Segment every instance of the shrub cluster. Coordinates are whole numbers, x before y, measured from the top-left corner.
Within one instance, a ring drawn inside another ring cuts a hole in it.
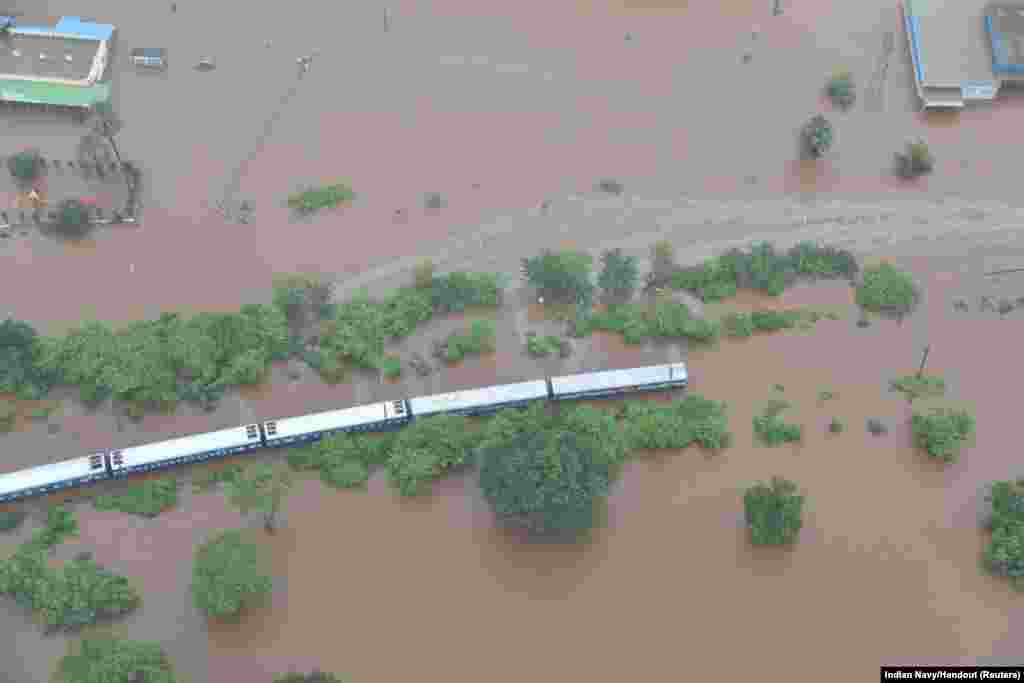
[[[399,357],[392,355],[384,355],[378,362],[378,367],[384,376],[390,378],[396,378],[400,376],[402,372],[402,363]]]
[[[391,339],[401,339],[411,334],[415,328],[435,315],[462,311],[471,306],[496,306],[501,304],[502,287],[496,274],[455,272],[448,275],[434,277],[429,288],[403,287],[382,301],[371,300],[365,292],[338,306],[332,319],[320,323],[319,350],[305,354],[305,360],[316,369],[325,381],[336,383],[344,379],[347,364],[374,370],[379,368],[386,342]]]
[[[0,532],[13,531],[19,527],[26,517],[26,513],[22,510],[16,509],[17,510],[0,511]]]
[[[275,278],[273,289],[273,302],[284,314],[293,332],[307,322],[309,318],[321,319],[332,317],[335,308],[331,302],[334,284],[321,277],[306,275],[290,275]]]
[[[399,432],[394,440],[386,465],[390,481],[402,496],[416,496],[428,492],[431,483],[449,471],[456,470],[471,463],[472,448],[477,444],[478,437],[469,427],[468,418],[454,415],[439,415],[419,419]]]
[[[912,418],[911,426],[916,445],[924,450],[930,456],[948,463],[956,462],[963,444],[975,431],[975,419],[965,410],[942,408],[934,408],[927,412],[915,412]]]
[[[819,114],[811,118],[801,129],[801,137],[806,153],[812,158],[820,158],[831,147],[834,136],[834,131],[829,121],[823,116]]]
[[[318,188],[309,188],[290,196],[287,201],[288,207],[299,213],[307,215],[325,208],[333,208],[342,203],[353,200],[356,195],[346,184],[335,184]]]
[[[673,288],[690,291],[706,302],[716,301],[734,296],[738,289],[752,289],[762,291],[774,296],[781,294],[784,289],[799,278],[853,278],[859,270],[855,257],[848,251],[804,241],[784,252],[777,252],[771,243],[756,243],[746,250],[732,249],[699,265],[675,270],[669,283]]]
[[[539,256],[522,259],[522,269],[528,281],[544,298],[565,303],[584,302],[589,306],[596,288],[592,281],[592,257],[584,252],[544,250]],[[624,282],[620,275],[625,274],[625,269],[619,268],[622,263],[616,258],[613,267],[613,276],[609,277],[608,286],[617,288],[623,286]]]
[[[915,374],[898,377],[890,382],[891,390],[902,392],[909,401],[923,397],[939,397],[945,394],[945,383],[943,378],[938,376],[923,375],[919,376]]]
[[[833,75],[828,82],[826,86],[826,92],[833,104],[843,110],[849,109],[854,103],[856,99],[856,92],[854,82],[850,71],[842,71]]]
[[[862,282],[858,286],[856,292],[856,303],[865,310],[888,315],[904,315],[913,311],[920,301],[920,291],[909,274],[899,270],[887,262],[864,269]]]
[[[210,489],[219,483],[229,483],[234,482],[244,469],[242,465],[237,463],[228,463],[221,468],[213,469],[205,467],[194,467],[190,469],[191,481],[195,490],[202,491]]]
[[[77,522],[72,513],[61,505],[49,508],[46,526],[35,533],[31,539],[21,545],[12,557],[0,563],[0,593],[13,597],[18,604],[39,614],[48,631],[59,629],[76,629],[101,619],[122,615],[136,608],[141,601],[139,596],[124,577],[119,576],[98,565],[87,555],[77,557],[58,569],[50,568],[48,561],[49,549],[61,543],[64,538],[77,532]]]
[[[40,337],[32,326],[24,322],[8,318],[0,323],[0,393],[15,393],[19,399],[38,399],[45,395],[52,387],[56,379],[53,373],[45,371],[38,363],[42,347]]]
[[[291,450],[286,457],[290,466],[297,470],[318,471],[321,479],[325,484],[337,488],[352,488],[364,486],[369,478],[371,469],[386,464],[390,455],[396,434],[388,433],[377,435],[339,433],[324,437],[316,443]]]
[[[711,344],[717,341],[720,335],[720,327],[718,322],[692,318],[685,304],[660,297],[654,304],[649,306],[634,304],[611,305],[604,311],[594,311],[584,318],[577,317],[571,321],[570,332],[575,336],[584,336],[594,330],[599,330],[620,333],[627,344],[641,344],[649,338],[683,338],[699,343]]]
[[[161,512],[176,505],[178,498],[179,483],[174,477],[157,478],[130,484],[124,493],[112,495],[101,495],[95,498],[93,503],[95,508],[99,510],[115,510],[125,513],[149,517],[155,517]]]
[[[984,565],[988,571],[995,575],[1009,578],[1013,586],[1018,590],[1024,590],[1024,478],[1013,481],[997,481],[990,484],[985,499],[991,508],[985,523],[986,528],[992,532],[991,538],[986,545],[983,556]]]
[[[797,494],[797,487],[795,483],[779,477],[773,477],[770,484],[759,483],[749,488],[744,496],[745,519],[751,534],[751,540],[756,545],[783,545],[794,542],[803,524],[802,514],[805,497]]]
[[[904,178],[911,179],[930,173],[934,167],[934,159],[927,144],[924,140],[919,140],[907,143],[905,152],[895,154],[896,173]]]
[[[790,406],[787,402],[779,400],[771,400],[761,415],[753,417],[753,427],[755,436],[765,445],[774,446],[782,443],[797,442],[802,439],[803,429],[801,425],[785,423],[780,417],[780,413]]]
[[[266,598],[272,590],[272,582],[264,567],[259,547],[244,540],[239,530],[230,530],[221,533],[197,548],[193,570],[193,579],[190,589],[195,606],[211,617],[235,616],[246,606],[257,604]]]
[[[529,355],[536,358],[548,356],[557,353],[562,357],[566,357],[566,351],[570,349],[568,340],[564,340],[552,335],[539,336],[528,332],[526,348]]]
[[[436,354],[447,363],[456,363],[462,360],[465,356],[493,352],[495,348],[496,338],[496,332],[493,320],[481,319],[472,322],[466,332],[455,332],[447,336],[445,340],[437,345]]]
[[[216,403],[227,386],[261,381],[268,362],[285,356],[288,346],[288,332],[284,316],[275,306],[246,305],[237,313],[201,313],[187,320],[176,314],[163,314],[156,320],[135,322],[118,332],[99,322],[87,322],[61,338],[43,338],[39,362],[44,373],[53,373],[62,383],[79,386],[83,402],[95,403],[109,396],[140,409],[150,407],[171,407],[179,400],[194,400],[209,406]]]
[[[141,681],[148,683],[175,683],[176,679],[171,663],[158,643],[152,642],[126,640],[107,635],[92,634],[83,638],[76,644],[72,645],[69,653],[61,658],[57,668],[54,683],[134,683]]]
[[[624,418],[626,441],[631,449],[672,449],[685,448],[695,441],[703,448],[717,450],[727,447],[731,441],[731,435],[729,431],[725,404],[706,399],[698,394],[689,394],[682,399],[668,403],[658,403],[647,401],[631,401],[624,404],[621,414]]]

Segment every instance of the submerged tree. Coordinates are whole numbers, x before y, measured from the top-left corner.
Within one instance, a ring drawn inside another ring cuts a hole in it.
[[[190,588],[195,606],[214,618],[237,615],[244,607],[263,601],[272,591],[272,581],[264,568],[259,547],[254,544],[244,541],[239,530],[226,531],[206,542],[197,550],[193,570],[193,581]]]
[[[749,488],[744,495],[745,519],[751,534],[751,540],[756,545],[782,545],[794,542],[802,526],[802,511],[805,497],[796,494],[797,488],[795,483],[780,477],[773,477],[770,485],[759,483]]]
[[[624,254],[621,249],[614,249],[603,252],[601,258],[603,267],[598,279],[598,283],[608,301],[624,302],[630,300],[635,290],[639,272],[636,258]]]
[[[158,643],[128,640],[104,635],[91,635],[69,645],[69,653],[60,660],[54,680],[60,683],[175,683],[176,679],[170,662]]]
[[[262,463],[247,468],[229,485],[229,500],[244,514],[254,511],[260,511],[264,516],[264,526],[269,533],[276,529],[277,519],[284,499],[288,494],[293,484],[292,472],[286,465]]]

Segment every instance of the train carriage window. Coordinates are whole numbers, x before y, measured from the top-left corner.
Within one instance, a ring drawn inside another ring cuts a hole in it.
[[[94,455],[89,458],[90,469],[95,470],[103,468],[103,459],[102,455]]]
[[[276,422],[273,421],[265,423],[267,436],[271,436],[277,434]]]
[[[392,403],[394,410],[397,415],[404,415],[405,411],[404,401],[393,401]]]
[[[257,425],[252,424],[246,426],[246,430],[247,438],[252,439],[258,438],[259,434]]]

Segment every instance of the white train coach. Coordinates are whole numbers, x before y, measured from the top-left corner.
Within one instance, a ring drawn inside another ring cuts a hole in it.
[[[92,455],[40,466],[0,475],[0,502],[6,502],[25,497],[47,493],[64,488],[90,483],[96,480],[108,478],[102,453]]]
[[[685,388],[689,382],[686,365],[682,363],[671,364],[619,370],[612,370],[555,377],[550,378],[553,400],[567,400],[591,398],[604,398],[632,392]]]
[[[173,465],[242,453],[262,447],[262,441],[258,425],[252,424],[243,426],[148,444],[111,451],[109,455],[111,474],[115,476],[121,476],[136,472],[150,471]]]

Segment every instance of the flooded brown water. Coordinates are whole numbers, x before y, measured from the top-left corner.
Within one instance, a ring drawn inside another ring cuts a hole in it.
[[[289,526],[262,541],[271,549],[275,572],[287,585],[272,605],[252,611],[240,624],[210,625],[211,676],[256,679],[261,671],[317,665],[366,681],[402,680],[427,674],[453,681],[520,681],[541,671],[550,679],[612,681],[631,676],[655,680],[713,676],[729,661],[730,677],[788,670],[798,660],[803,672],[830,665],[839,681],[871,680],[880,662],[958,662],[986,656],[1008,632],[1010,615],[1024,600],[976,569],[983,538],[972,519],[946,512],[966,490],[951,486],[982,458],[981,443],[965,452],[964,465],[941,469],[910,448],[907,404],[886,388],[887,379],[914,368],[911,327],[883,321],[861,330],[852,311],[841,321],[820,320],[813,334],[767,335],[689,354],[694,388],[709,398],[728,401],[735,444],[718,456],[694,451],[649,454],[629,463],[609,500],[605,524],[583,545],[534,545],[497,531],[470,475],[439,482],[431,499],[401,502],[378,475],[365,493],[325,491],[318,481],[307,481],[288,504]],[[795,549],[766,550],[750,548],[742,523],[742,490],[775,475],[791,477],[808,496],[805,526]],[[754,445],[750,423],[777,383],[792,406],[785,418],[806,425],[803,444],[770,449]],[[850,288],[837,284],[787,292],[780,305],[850,307]],[[869,417],[880,417],[889,427],[889,434],[873,438],[863,427]],[[847,425],[842,435],[830,435],[825,427],[834,415]],[[931,371],[946,373],[951,340]],[[510,643],[530,656],[509,658]],[[989,422],[990,403],[977,407]],[[954,380],[957,393],[974,393]],[[837,396],[821,402],[826,389]]]

